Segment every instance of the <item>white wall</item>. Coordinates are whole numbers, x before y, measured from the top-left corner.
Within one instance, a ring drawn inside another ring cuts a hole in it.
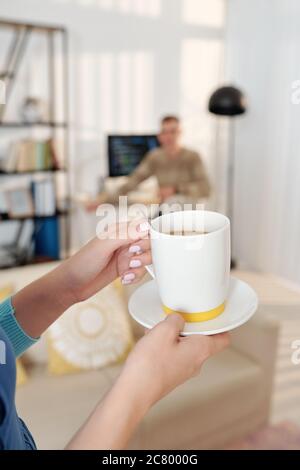
[[[215,119],[206,112],[208,96],[223,79],[223,46],[225,11],[225,0],[25,0],[0,0],[0,16],[15,19],[56,23],[66,25],[70,33],[70,68],[72,143],[72,157],[75,187],[79,190],[95,189],[98,174],[107,172],[106,159],[105,135],[110,132],[156,132],[160,116],[165,113],[181,113],[185,123],[185,141],[202,153],[212,175],[214,170]],[[41,63],[31,65],[34,76],[38,75],[42,69]],[[27,73],[26,83],[29,87],[31,80]]]
[[[300,142],[299,137],[300,105],[292,103],[292,98],[294,82],[300,79],[300,2],[296,0],[229,0],[227,37],[228,57],[228,78],[244,89],[248,95],[250,108],[247,116],[238,122],[236,143],[237,169],[235,212],[235,249],[237,257],[244,266],[271,272],[300,284]]]

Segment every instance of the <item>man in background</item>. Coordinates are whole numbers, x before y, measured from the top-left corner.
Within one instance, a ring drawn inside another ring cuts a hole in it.
[[[119,196],[126,195],[131,191],[136,190],[139,184],[143,181],[152,176],[156,177],[159,188],[159,198],[161,203],[195,203],[200,200],[208,198],[210,194],[210,185],[206,171],[202,161],[198,153],[181,146],[180,142],[181,138],[181,123],[179,118],[175,116],[165,116],[161,122],[161,128],[158,138],[160,143],[160,147],[149,152],[140,164],[128,178],[127,182],[113,194],[108,194],[105,192],[100,193],[96,199],[86,205],[87,210],[94,210],[101,204],[108,202],[117,203]]]

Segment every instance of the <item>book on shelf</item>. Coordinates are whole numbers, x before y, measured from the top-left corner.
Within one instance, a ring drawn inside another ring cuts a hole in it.
[[[59,219],[55,217],[53,218],[45,218],[42,222],[38,222],[39,225],[38,230],[35,231],[34,237],[35,257],[48,259],[54,260],[58,260],[60,257],[60,241],[59,237],[60,229],[60,223]]]
[[[55,215],[56,211],[56,196],[54,183],[52,178],[48,178],[43,178],[37,179],[32,182],[32,192],[34,207],[34,211],[36,216],[50,216]]]
[[[11,144],[7,156],[2,163],[1,170],[8,173],[13,172],[21,173],[31,171],[39,171],[59,169],[58,159],[52,139],[41,141],[27,139],[21,141],[15,142]]]
[[[10,145],[7,157],[1,159],[1,170],[5,171],[9,173],[15,171],[17,165],[18,159],[17,145]]]
[[[52,175],[41,175],[35,175],[34,178],[23,182],[23,184],[17,183],[7,184],[0,188],[0,214],[7,214],[11,217],[18,215],[30,215],[40,217],[51,217],[56,215],[57,211],[57,199],[55,182]],[[25,202],[27,206],[26,210],[23,210]]]
[[[8,213],[8,207],[7,202],[4,191],[1,191],[0,189],[0,214],[3,214]]]

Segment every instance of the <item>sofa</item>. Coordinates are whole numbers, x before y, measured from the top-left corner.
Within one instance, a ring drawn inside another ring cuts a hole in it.
[[[270,410],[278,334],[278,323],[265,312],[262,306],[253,318],[246,324],[231,333],[231,344],[228,349],[207,361],[199,375],[178,388],[154,406],[142,422],[130,443],[130,449],[221,449],[229,443],[250,433],[268,422]],[[20,416],[26,421],[35,436],[38,447],[42,449],[61,449],[84,421],[95,405],[109,389],[118,375],[122,365],[115,365],[95,371],[79,373],[58,377],[49,375],[44,365],[35,364],[30,373],[30,380],[17,391],[17,405]],[[144,330],[135,323],[131,322],[136,340],[140,337]],[[26,278],[16,287],[21,287],[22,282],[31,280],[25,270],[20,270],[20,275]],[[38,267],[33,277],[42,274],[43,268]],[[9,275],[16,281],[16,272]]]
[[[266,424],[269,420],[274,372],[276,360],[278,333],[279,328],[278,324],[272,317],[265,315],[262,307],[248,323],[231,333],[231,345],[227,350],[208,360],[202,369],[201,374],[178,388],[154,406],[145,419],[131,443],[131,448],[146,449],[221,449],[229,443],[250,433]]]

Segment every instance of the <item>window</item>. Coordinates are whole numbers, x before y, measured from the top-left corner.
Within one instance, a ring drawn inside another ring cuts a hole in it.
[[[206,26],[217,27],[223,26],[225,19],[225,0],[183,0],[183,18],[184,22],[192,24],[202,25]]]

